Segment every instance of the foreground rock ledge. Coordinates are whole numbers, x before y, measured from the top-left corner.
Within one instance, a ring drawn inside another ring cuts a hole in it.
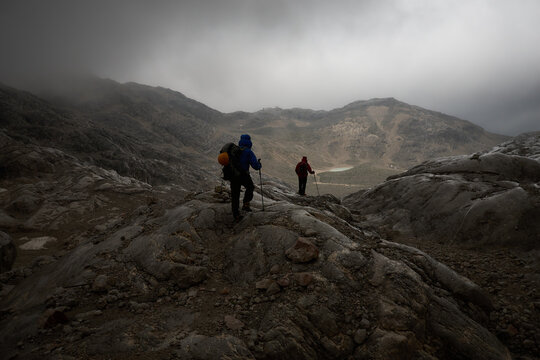
[[[175,356],[185,359],[335,359],[354,358],[377,359],[447,359],[451,358],[510,359],[509,351],[471,315],[476,312],[489,313],[489,303],[479,287],[414,248],[377,240],[327,210],[296,205],[286,200],[287,194],[265,198],[265,211],[250,213],[238,225],[230,221],[230,205],[215,200],[213,192],[194,195],[192,199],[170,209],[138,209],[109,235],[82,242],[68,253],[17,284],[1,301],[0,343],[8,357],[32,358],[35,354],[61,354],[81,358],[101,357],[127,358],[143,350],[149,356]],[[295,261],[291,261],[292,249],[308,249]],[[17,346],[27,339],[33,339],[34,346]],[[48,324],[46,328],[38,321],[45,316]],[[281,193],[277,187],[268,192]]]

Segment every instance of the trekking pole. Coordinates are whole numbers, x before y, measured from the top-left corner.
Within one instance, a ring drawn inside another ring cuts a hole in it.
[[[259,169],[260,185],[261,197],[262,207],[262,211],[264,211],[264,198],[263,193],[262,180],[261,169]]]
[[[315,174],[314,172],[313,175],[314,177],[317,190],[318,196],[320,196],[319,190]]]

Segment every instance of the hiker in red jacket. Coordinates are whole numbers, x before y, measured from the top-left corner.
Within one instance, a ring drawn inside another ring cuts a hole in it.
[[[295,171],[298,176],[299,184],[299,189],[298,193],[301,195],[305,195],[306,184],[307,182],[308,173],[313,174],[315,173],[312,169],[307,161],[307,157],[303,156],[302,160],[297,164]]]

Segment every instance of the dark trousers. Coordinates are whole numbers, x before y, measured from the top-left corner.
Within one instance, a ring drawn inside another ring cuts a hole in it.
[[[232,179],[230,183],[231,189],[231,196],[232,210],[233,216],[239,216],[239,202],[241,186],[245,186],[245,191],[243,199],[243,203],[250,202],[253,198],[254,185],[252,180],[249,174],[244,174],[238,178]]]
[[[299,183],[299,189],[298,193],[302,195],[305,195],[306,185],[307,181],[307,177],[298,177]]]

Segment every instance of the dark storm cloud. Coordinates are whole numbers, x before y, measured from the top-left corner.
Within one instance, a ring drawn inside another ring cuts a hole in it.
[[[170,87],[221,111],[247,110],[252,111],[268,106],[331,109],[355,100],[392,96],[406,102],[465,118],[493,131],[512,134],[530,130],[540,130],[538,104],[540,84],[540,27],[537,20],[540,16],[540,2],[532,0],[507,1],[499,0],[439,1],[419,0],[359,1],[280,0],[148,1],[43,1],[7,0],[0,5],[0,81],[25,88],[36,82],[43,86],[64,74],[91,73],[123,82],[130,81]]]
[[[105,69],[125,66],[129,68],[133,60],[142,57],[148,42],[153,42],[157,27],[153,24],[159,23],[159,13],[152,12],[150,8],[137,3],[125,1],[108,3],[101,1],[5,1],[0,12],[0,21],[2,29],[2,48],[7,50],[1,60],[2,77],[17,79],[22,78],[30,79],[35,76],[43,77],[49,73],[58,74],[80,72],[99,72]]]
[[[460,107],[456,107],[456,111],[453,115],[463,118],[475,119],[475,123],[484,124],[484,127],[493,132],[511,135],[517,135],[525,131],[540,130],[540,85],[538,82],[536,86],[510,89],[511,92],[501,92],[489,97],[475,97],[467,101],[463,101]]]

